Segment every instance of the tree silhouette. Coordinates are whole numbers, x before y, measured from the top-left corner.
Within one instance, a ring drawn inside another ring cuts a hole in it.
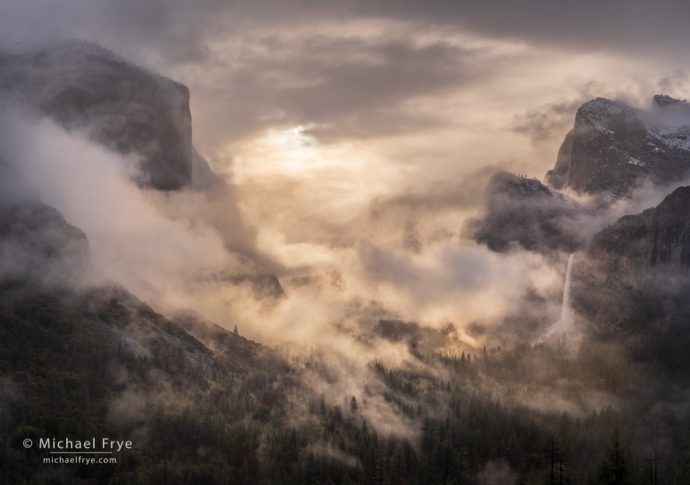
[[[613,432],[611,443],[604,458],[601,463],[599,468],[597,485],[625,485],[630,484],[630,473],[627,455],[626,451],[621,444],[618,429]]]

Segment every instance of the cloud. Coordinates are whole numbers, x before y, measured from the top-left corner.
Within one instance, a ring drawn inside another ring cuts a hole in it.
[[[551,140],[555,136],[561,135],[565,129],[572,127],[575,111],[586,101],[591,98],[591,94],[576,98],[552,102],[537,106],[529,109],[523,113],[516,116],[515,121],[514,130],[529,137],[532,142],[536,144]]]
[[[463,176],[485,164],[510,164],[521,172],[541,176],[552,163],[562,134],[568,129],[569,113],[582,97],[632,89],[650,94],[659,87],[681,91],[686,84],[678,70],[682,55],[670,60],[658,55],[627,56],[610,52],[617,44],[602,36],[619,31],[633,37],[637,24],[655,17],[672,18],[683,9],[670,5],[646,15],[636,2],[625,6],[605,4],[552,5],[533,0],[516,9],[514,4],[435,1],[421,5],[411,1],[325,3],[306,0],[266,1],[148,1],[67,0],[56,10],[44,1],[28,3],[11,0],[0,5],[0,37],[6,41],[27,40],[37,42],[59,36],[83,37],[101,44],[190,86],[196,147],[220,170],[233,173],[236,154],[253,146],[267,131],[300,127],[321,144],[359,143],[361,150],[377,156],[392,171],[405,171],[406,178],[424,183]],[[590,31],[605,27],[598,47]],[[659,82],[646,80],[644,72],[655,72]],[[40,37],[26,25],[41,25]],[[532,146],[522,136],[545,141]],[[399,192],[405,187],[391,186],[391,192]],[[597,81],[588,88],[582,88],[593,79]],[[650,49],[659,45],[649,39]]]
[[[3,3],[4,32],[17,32],[19,25],[38,24],[42,20],[48,31],[81,35],[106,40],[114,38],[133,47],[136,43],[155,44],[169,56],[179,59],[196,58],[204,51],[204,42],[224,26],[228,30],[257,25],[297,25],[330,21],[351,22],[359,19],[386,20],[473,31],[484,36],[524,40],[531,43],[544,43],[589,49],[614,48],[628,52],[631,46],[654,49],[672,49],[676,52],[685,46],[687,38],[684,20],[690,12],[690,8],[683,2],[667,0],[656,3],[653,8],[644,0],[635,0],[624,3],[586,1],[574,3],[555,3],[544,0],[531,0],[518,5],[508,0],[451,2],[444,0],[432,0],[421,4],[413,0],[356,1],[339,4],[319,2],[315,0],[256,1],[238,0],[227,2],[216,0],[203,0],[192,3],[183,0],[109,1],[68,0],[61,2],[61,9],[50,8],[52,3],[45,0],[31,3],[11,0]]]
[[[222,42],[215,47],[220,59],[210,67],[202,87],[207,97],[197,106],[221,128],[223,133],[210,132],[219,138],[241,138],[269,126],[308,125],[308,132],[323,142],[348,138],[362,139],[413,133],[420,134],[447,124],[443,117],[414,103],[479,82],[489,72],[499,69],[509,60],[488,48],[469,48],[439,40],[417,41],[398,35],[330,35],[309,33],[279,33],[260,35],[249,33],[240,39]]]
[[[645,52],[670,50],[676,55],[684,52],[683,46],[687,41],[687,33],[683,27],[683,18],[690,13],[690,6],[674,0],[666,0],[651,6],[643,0],[635,0],[623,3],[589,1],[562,3],[554,3],[547,0],[532,0],[518,4],[507,0],[451,2],[444,0],[434,0],[421,4],[412,0],[395,1],[361,2],[358,6],[358,13],[393,17],[403,20],[412,20],[431,23],[440,26],[465,29],[490,37],[517,39],[533,44],[545,44],[583,50],[612,50],[629,52],[632,45]]]
[[[631,45],[648,47],[650,52],[686,46],[685,28],[674,29],[687,12],[687,7],[671,0],[653,9],[638,1],[619,4],[590,2],[559,4],[536,0],[523,3],[518,7],[509,2],[466,2],[358,1],[336,4],[304,0],[223,2],[212,0],[196,2],[148,0],[140,2],[65,0],[57,10],[49,2],[3,1],[0,31],[4,40],[38,40],[34,29],[25,29],[26,25],[41,25],[41,36],[47,40],[55,36],[81,37],[101,43],[124,55],[175,77],[192,87],[197,126],[204,145],[216,148],[221,139],[237,139],[254,134],[269,126],[314,123],[313,133],[324,140],[418,132],[447,126],[450,121],[439,110],[421,108],[415,99],[445,96],[462,89],[503,78],[521,81],[507,72],[512,64],[523,60],[528,50],[543,61],[531,69],[548,80],[552,54],[567,62],[563,56],[605,56],[612,50],[628,52]],[[523,129],[545,130],[551,118],[532,111],[523,119]],[[568,107],[547,100],[548,111],[556,117]],[[660,56],[636,57],[639,62],[659,61]],[[672,51],[677,61],[683,59],[682,52]],[[519,53],[519,45],[530,47]]]
[[[376,198],[370,203],[369,214],[372,219],[380,219],[392,213],[402,213],[407,216],[414,215],[420,213],[427,216],[431,213],[449,209],[459,210],[476,208],[482,202],[485,189],[489,180],[494,173],[501,170],[501,166],[493,164],[488,164],[455,181],[438,181],[425,188],[410,188],[400,192]]]
[[[68,222],[84,231],[88,239],[92,262],[101,274],[122,284],[139,296],[165,307],[178,305],[183,302],[191,303],[186,294],[188,283],[199,279],[200,275],[219,271],[250,272],[254,270],[239,255],[228,250],[224,236],[189,206],[186,211],[170,212],[178,195],[169,194],[162,204],[156,192],[141,189],[134,181],[138,160],[120,156],[92,142],[83,133],[66,131],[47,119],[30,118],[17,112],[5,112],[0,128],[2,138],[0,158],[8,160],[25,182],[25,192],[58,209]],[[199,194],[180,193],[181,202],[207,212],[212,204]]]

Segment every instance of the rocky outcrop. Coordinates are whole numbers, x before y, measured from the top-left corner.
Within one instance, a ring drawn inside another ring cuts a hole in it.
[[[505,172],[499,172],[492,177],[486,190],[486,215],[475,224],[473,235],[474,239],[495,251],[505,251],[516,244],[528,250],[542,252],[560,250],[570,252],[584,246],[585,240],[582,231],[578,230],[578,218],[584,213],[584,209],[572,199],[551,190],[536,179],[521,177]]]
[[[125,155],[133,155],[141,159],[141,172],[137,180],[140,184],[162,190],[174,190],[196,185],[213,183],[214,177],[205,160],[195,152],[192,142],[192,129],[188,87],[130,63],[111,52],[90,43],[70,41],[48,47],[0,52],[0,99],[29,108],[50,117],[68,129],[85,129],[95,141]]]
[[[568,133],[558,153],[556,164],[546,175],[547,183],[557,189],[568,188],[581,193],[598,194],[611,194],[615,196],[625,196],[644,179],[662,185],[678,181],[687,176],[690,169],[690,113],[682,108],[683,102],[667,96],[657,95],[654,99],[655,108],[647,112],[635,109],[624,103],[603,98],[597,98],[583,104],[577,112],[573,129]]]

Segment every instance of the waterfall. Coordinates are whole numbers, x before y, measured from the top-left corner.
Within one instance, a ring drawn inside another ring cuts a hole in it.
[[[567,265],[566,272],[562,301],[561,316],[559,321],[568,327],[571,322],[572,316],[570,298],[571,275],[572,271],[572,265],[574,257],[574,252],[569,256]]]
[[[572,269],[574,258],[574,253],[571,253],[568,259],[566,270],[561,309],[560,319],[552,325],[547,331],[538,341],[541,342],[553,336],[563,336],[571,329],[573,322],[573,317],[570,298],[570,293]]]

